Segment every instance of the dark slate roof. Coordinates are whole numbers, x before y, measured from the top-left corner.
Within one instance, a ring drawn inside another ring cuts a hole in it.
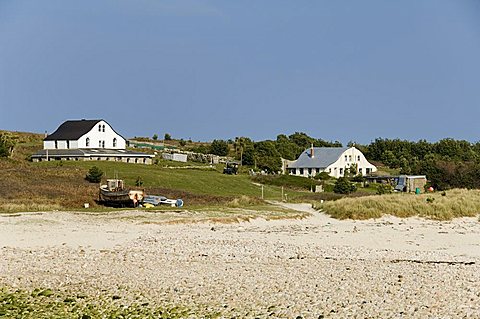
[[[288,166],[288,168],[325,168],[339,159],[343,152],[349,149],[346,147],[314,147],[314,158],[310,157],[311,149],[309,148],[302,153],[297,160]]]
[[[48,156],[51,157],[97,157],[101,156],[106,157],[150,157],[152,158],[156,155],[145,153],[119,149],[114,149],[96,148],[94,149],[48,149]],[[46,157],[47,150],[44,149],[31,156],[33,157],[31,158]]]
[[[55,132],[47,136],[44,140],[78,140],[82,136],[89,132],[97,123],[102,120],[69,120],[60,125]]]

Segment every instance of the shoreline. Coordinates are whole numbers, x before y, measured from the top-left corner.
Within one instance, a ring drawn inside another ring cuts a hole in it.
[[[480,306],[477,302],[480,290],[476,284],[480,279],[480,224],[476,218],[462,218],[446,222],[413,218],[401,219],[390,216],[368,221],[335,220],[304,205],[295,204],[289,207],[312,214],[309,218],[291,220],[285,219],[269,221],[258,219],[236,223],[155,224],[145,223],[151,216],[109,215],[96,216],[74,213],[47,213],[10,217],[0,216],[0,284],[25,289],[43,287],[79,290],[92,295],[100,294],[102,289],[113,293],[141,292],[155,303],[184,305],[204,311],[212,310],[228,317],[268,317],[289,318],[299,316],[304,318],[333,317],[413,317],[438,316],[443,317],[472,316],[480,313]]]

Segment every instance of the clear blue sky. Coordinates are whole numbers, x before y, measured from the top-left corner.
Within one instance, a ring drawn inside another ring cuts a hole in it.
[[[318,138],[368,143],[378,137],[433,141],[447,137],[480,141],[480,1],[474,0],[289,1],[117,0],[30,0],[0,0],[0,129],[35,132],[52,132],[66,119],[105,119],[120,133],[126,137],[170,134],[174,137],[203,141],[248,136],[255,140],[274,139],[279,134],[301,131]]]

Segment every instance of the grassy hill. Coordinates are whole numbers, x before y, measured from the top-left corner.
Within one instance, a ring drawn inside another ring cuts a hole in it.
[[[92,208],[98,207],[95,201],[98,197],[98,185],[87,182],[84,178],[89,169],[93,166],[99,167],[104,173],[104,179],[117,176],[125,181],[126,185],[133,186],[139,177],[143,182],[142,188],[149,194],[166,196],[172,198],[182,198],[188,207],[197,206],[234,205],[249,205],[261,203],[262,188],[258,183],[254,183],[248,175],[223,175],[221,166],[213,167],[206,165],[197,165],[193,168],[180,164],[160,160],[158,165],[147,165],[102,161],[77,162],[71,161],[58,161],[33,163],[28,160],[31,154],[42,148],[42,134],[20,133],[14,132],[18,142],[13,155],[10,159],[0,159],[0,170],[2,174],[0,181],[0,211],[28,211],[72,209],[81,209],[84,203],[89,203]],[[282,188],[274,185],[263,185],[263,191],[264,199],[281,200],[282,196]],[[305,195],[301,190],[287,190],[289,199]]]

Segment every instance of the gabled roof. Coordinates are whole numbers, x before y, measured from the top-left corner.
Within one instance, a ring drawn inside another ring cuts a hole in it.
[[[350,148],[347,147],[314,147],[314,158],[311,157],[311,147],[303,152],[296,161],[289,165],[288,164],[288,168],[325,168],[339,159],[344,152]]]
[[[44,140],[48,141],[49,140],[78,140],[82,136],[92,130],[95,125],[102,120],[69,120],[60,125],[55,132],[47,136]]]

